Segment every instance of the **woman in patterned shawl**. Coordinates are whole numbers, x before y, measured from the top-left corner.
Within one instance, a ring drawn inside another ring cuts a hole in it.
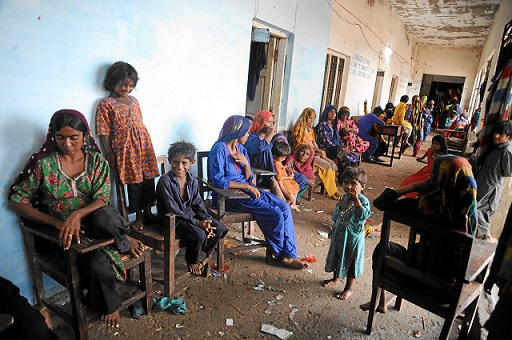
[[[124,220],[114,208],[108,205],[110,196],[110,167],[101,154],[92,136],[85,118],[80,112],[68,109],[57,111],[52,117],[46,139],[40,150],[31,157],[26,167],[9,190],[9,206],[28,223],[45,224],[60,230],[59,235],[64,250],[68,250],[74,239],[80,243],[81,224],[85,224],[93,236],[104,238],[114,238],[117,251],[124,253],[129,253],[134,257],[141,255],[145,247],[138,241],[128,238],[129,229]],[[119,295],[115,290],[116,270],[114,265],[120,265],[115,260],[116,256],[109,252],[98,250],[79,256],[79,271],[84,287],[88,289],[85,299],[86,304],[92,309],[101,313],[104,323],[112,327],[118,327],[120,322],[119,310],[121,306]],[[45,249],[53,251],[63,251],[60,249]]]

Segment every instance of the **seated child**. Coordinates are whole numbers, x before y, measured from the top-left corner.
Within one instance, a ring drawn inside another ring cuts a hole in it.
[[[172,170],[161,176],[156,189],[158,214],[161,221],[165,218],[165,214],[172,213],[176,215],[176,233],[187,248],[185,257],[190,273],[200,275],[202,271],[202,265],[199,259],[200,251],[210,254],[219,240],[225,236],[228,230],[222,223],[214,219],[209,215],[199,192],[198,182],[195,176],[189,171],[195,160],[196,149],[194,145],[184,141],[172,143],[168,151],[168,159]]]
[[[293,179],[293,171],[290,167],[285,167],[282,163],[291,152],[291,148],[287,143],[280,141],[274,143],[272,148],[272,152],[274,159],[274,165],[276,172],[276,179],[285,198],[285,200],[290,206],[294,210],[300,212],[300,211],[296,203],[298,193],[300,188],[298,184]]]
[[[343,189],[345,193],[340,199],[336,206],[332,219],[335,223],[330,234],[331,241],[326,259],[325,272],[333,272],[333,279],[323,280],[323,286],[339,283],[342,278],[347,277],[345,288],[342,292],[335,295],[337,299],[344,300],[348,299],[353,293],[352,289],[355,278],[363,274],[364,270],[365,232],[365,222],[371,213],[369,201],[361,192],[365,185],[367,180],[365,172],[361,168],[355,167],[347,167],[343,172],[341,176]]]

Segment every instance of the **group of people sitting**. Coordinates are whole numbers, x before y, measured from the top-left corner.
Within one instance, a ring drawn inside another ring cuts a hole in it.
[[[227,211],[252,212],[274,256],[287,266],[297,269],[304,269],[309,265],[299,259],[291,209],[299,210],[296,202],[300,192],[318,175],[328,195],[339,201],[333,219],[342,229],[333,240],[326,270],[334,273],[335,277],[323,284],[335,283],[348,274],[349,280],[343,292],[336,296],[340,299],[346,299],[351,295],[354,279],[362,273],[361,248],[365,245],[359,241],[361,226],[369,215],[369,202],[361,193],[367,177],[357,166],[359,160],[356,152],[367,152],[373,143],[360,138],[369,132],[361,129],[349,119],[350,110],[346,107],[338,109],[331,105],[324,110],[317,128],[312,128],[317,114],[312,108],[305,108],[290,132],[290,138],[276,133],[273,124],[274,115],[268,111],[259,111],[252,123],[243,116],[231,116],[224,122],[217,141],[213,145],[208,156],[208,178],[215,187],[240,189],[250,196],[245,199],[227,199],[226,206]],[[79,257],[79,270],[86,292],[86,304],[100,313],[105,324],[119,328],[120,297],[115,290],[116,262],[112,252],[127,253],[134,257],[140,256],[144,250],[143,243],[129,237],[129,225],[110,204],[110,167],[94,140],[85,117],[76,110],[59,110],[52,116],[45,142],[39,152],[35,153],[10,189],[9,196],[10,207],[23,218],[31,223],[47,224],[58,229],[62,248],[51,247],[45,251],[58,252],[68,250],[74,241],[79,244],[84,225],[92,236],[115,239],[115,249],[107,251],[98,250]],[[471,172],[471,168],[463,158],[447,155],[442,140],[434,137],[432,148],[421,159],[428,157],[431,175],[422,174],[423,184],[404,182],[404,187],[396,190],[386,189],[384,198],[376,200],[375,207],[388,210],[389,202],[397,201],[396,207],[407,200],[397,200],[402,195],[412,192],[417,192],[414,198],[408,198],[407,206],[416,206],[419,214],[443,223],[450,221],[447,225],[473,234],[475,230],[476,185]],[[200,274],[199,251],[211,252],[218,240],[226,235],[227,228],[208,214],[198,190],[197,180],[190,170],[195,161],[195,146],[186,142],[178,142],[171,145],[167,155],[172,170],[160,178],[156,191],[159,217],[168,212],[177,214],[177,233],[186,245],[186,261],[192,274]],[[252,168],[255,164],[273,169],[277,174],[271,181],[272,194],[255,186]],[[497,132],[498,144],[510,143],[512,127],[506,124]],[[345,239],[355,247],[348,253],[340,253],[338,246]],[[464,191],[464,200],[455,197],[448,184]],[[337,188],[337,181],[342,185],[344,193]],[[373,115],[381,111],[375,108]]]

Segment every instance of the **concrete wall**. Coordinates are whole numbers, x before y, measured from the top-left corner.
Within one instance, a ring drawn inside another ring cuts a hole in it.
[[[108,66],[116,60],[125,60],[137,68],[141,80],[133,94],[140,102],[145,123],[152,137],[157,155],[165,153],[169,144],[179,139],[191,141],[200,149],[209,149],[214,142],[224,120],[232,114],[244,114],[251,33],[253,19],[268,23],[289,33],[288,80],[283,98],[288,121],[292,123],[305,106],[319,106],[331,17],[332,0],[293,1],[287,0],[233,1],[211,0],[181,1],[148,0],[144,1],[63,1],[0,1],[0,81],[3,85],[1,93],[0,158],[0,248],[4,254],[0,264],[0,274],[20,286],[22,294],[30,298],[32,294],[20,232],[15,216],[7,208],[6,196],[8,186],[22,169],[30,154],[38,150],[44,139],[50,117],[59,108],[74,108],[84,113],[94,130],[95,109],[100,99],[108,94],[102,88],[103,77]]]
[[[480,56],[481,48],[472,48],[434,47],[418,44],[415,48],[415,62],[413,82],[420,85],[424,74],[452,76],[461,77],[465,77],[463,92],[460,101],[461,105],[464,109],[468,109],[472,89],[473,89],[478,63]]]
[[[388,100],[392,76],[398,76],[398,87],[393,102],[398,105],[400,96],[409,92],[407,85],[413,78],[411,61],[413,42],[407,35],[403,26],[386,1],[338,1],[334,7],[329,48],[347,58],[344,86],[343,103],[351,108],[351,115],[363,115],[363,103],[366,98],[370,107],[373,96],[377,71],[385,71],[383,83],[380,105],[384,107]],[[388,45],[394,52],[389,58],[385,57],[384,52]],[[362,66],[368,68],[363,72],[357,72]]]

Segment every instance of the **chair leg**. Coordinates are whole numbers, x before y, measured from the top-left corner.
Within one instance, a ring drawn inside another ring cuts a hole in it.
[[[217,267],[219,271],[224,269],[224,239],[220,239],[217,244]]]
[[[75,331],[75,335],[77,339],[85,340],[89,339],[88,334],[88,322],[85,304],[83,299],[83,295],[81,291],[78,268],[77,253],[72,250],[65,252],[66,260],[66,265],[69,270],[67,277],[67,285],[69,292],[73,316],[73,320]]]
[[[142,289],[144,289],[146,294],[143,300],[143,306],[149,316],[151,312],[153,301],[153,287],[152,283],[151,262],[151,254],[149,249],[146,249],[144,253],[144,261],[139,264],[139,268],[140,284]]]
[[[459,339],[466,339],[471,329],[476,313],[480,298],[480,294],[465,310],[465,315],[462,321],[462,325],[461,329],[459,333]]]
[[[394,308],[398,311],[402,310],[401,309],[403,299],[400,297],[396,297],[395,305]]]
[[[372,289],[372,297],[371,297],[369,313],[367,323],[366,333],[370,336],[374,324],[374,320],[375,314],[379,299],[380,299],[380,295],[383,294],[382,289],[377,287]]]
[[[175,249],[174,249],[176,241],[175,226],[175,215],[168,215],[164,227],[164,289],[163,293],[165,297],[170,297],[175,287]]]
[[[209,276],[210,272],[210,268],[212,261],[212,253],[208,254],[204,262],[203,275],[203,276],[207,278]]]

